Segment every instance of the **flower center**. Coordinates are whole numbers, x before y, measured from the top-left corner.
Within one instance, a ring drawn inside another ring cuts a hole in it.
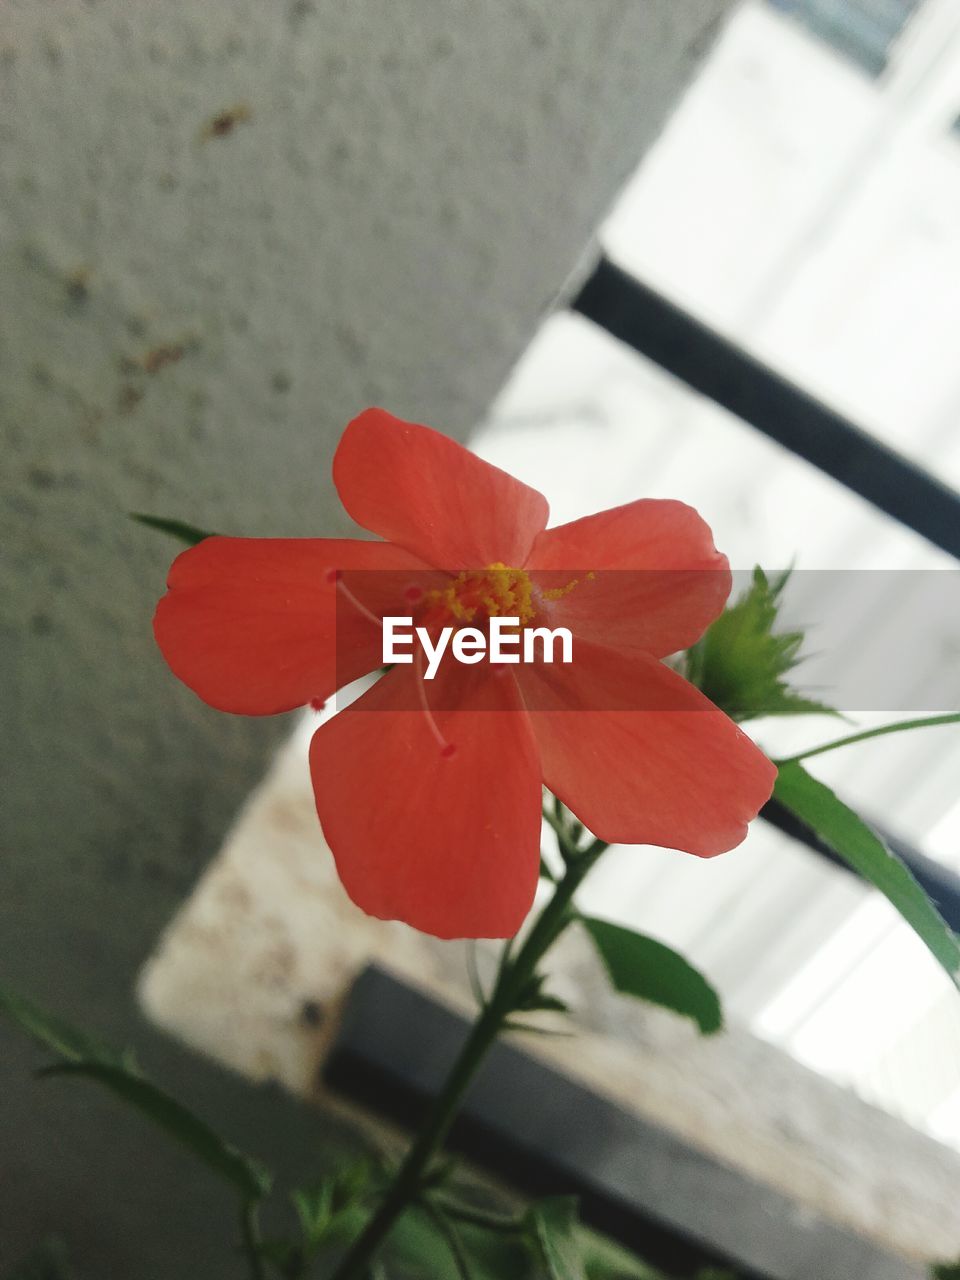
[[[501,563],[494,563],[482,571],[464,570],[445,587],[427,592],[425,602],[431,617],[449,619],[466,625],[496,616],[516,617],[522,627],[532,621],[536,615],[532,584],[529,576],[523,569],[511,568]]]
[[[496,562],[483,569],[462,571],[444,587],[426,592],[420,601],[422,606],[421,621],[427,626],[462,625],[481,625],[493,617],[517,617],[520,630],[534,622],[543,603],[560,600],[582,583],[596,577],[592,571],[548,589],[542,582],[535,586],[527,571]],[[409,602],[420,597],[416,597],[407,592]]]

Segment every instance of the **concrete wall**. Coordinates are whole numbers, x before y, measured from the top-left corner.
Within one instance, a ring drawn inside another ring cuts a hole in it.
[[[106,1030],[120,1032],[132,1021],[131,976],[212,849],[283,725],[243,722],[208,711],[169,677],[153,647],[148,621],[174,546],[124,520],[130,508],[176,515],[229,533],[318,534],[345,529],[328,485],[330,454],[344,421],[372,401],[463,435],[477,419],[584,251],[594,224],[653,137],[732,0],[360,0],[162,0],[6,0],[0,13],[0,514],[2,859],[0,863],[0,976]],[[2,1159],[20,1162],[0,1171],[0,1266],[41,1222],[76,1213],[70,1177],[44,1205],[51,1150],[85,1142],[98,1152],[97,1125],[76,1102],[38,1106],[18,1049],[0,1067]],[[119,1207],[86,1244],[96,1266],[128,1267]],[[119,1146],[97,1175],[106,1183],[125,1167]]]

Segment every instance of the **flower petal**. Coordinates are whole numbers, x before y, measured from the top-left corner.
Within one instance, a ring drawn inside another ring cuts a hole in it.
[[[435,567],[446,570],[477,569],[496,563],[522,567],[536,536],[546,526],[548,506],[542,495],[431,428],[403,421],[376,407],[363,412],[347,426],[332,463],[334,480],[345,509],[361,526],[411,551]]]
[[[540,765],[530,723],[520,707],[514,682],[463,668],[451,676],[462,681],[461,710],[437,712],[432,721],[417,704],[415,668],[397,666],[360,699],[318,729],[311,744],[310,762],[319,818],[348,895],[368,914],[385,919],[398,919],[436,937],[510,937],[517,931],[533,902],[538,877],[541,822]],[[448,745],[444,749],[431,722]]]
[[[395,589],[404,572],[417,575],[425,566],[409,553],[384,543],[342,539],[258,539],[210,537],[179,555],[168,575],[168,592],[159,602],[154,619],[155,638],[171,670],[205,702],[220,710],[249,715],[266,715],[286,711],[329,696],[337,688],[377,667],[383,659],[381,630],[358,609],[338,605],[337,571],[351,569],[384,571],[359,575],[366,585],[389,584]]]
[[[552,626],[565,625],[577,636],[617,648],[643,651],[662,657],[691,646],[722,610],[732,585],[727,559],[715,549],[710,529],[694,509],[678,501],[643,499],[542,532],[534,544],[526,566],[540,589],[560,595],[548,609]]]
[[[644,654],[627,654],[575,641],[573,665],[521,667],[520,685],[541,750],[544,782],[597,836],[609,842],[658,845],[708,857],[729,850],[743,840],[749,823],[770,796],[776,774],[775,766],[730,719],[672,670]]]

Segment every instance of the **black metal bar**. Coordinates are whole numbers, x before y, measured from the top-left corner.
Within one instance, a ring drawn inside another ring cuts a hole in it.
[[[605,258],[601,258],[571,307],[689,385],[954,556],[960,557],[960,495],[905,457],[892,450]],[[937,904],[948,925],[960,932],[960,876],[885,831],[879,832]],[[774,799],[763,809],[763,818],[840,867],[851,869],[808,827]]]
[[[704,1265],[731,1265],[742,1278],[765,1277],[774,1280],[922,1280],[926,1269],[909,1263],[699,1149],[670,1130],[621,1107],[511,1045],[497,1044],[467,1096],[462,1116],[451,1135],[450,1145],[529,1195],[577,1194],[584,1220],[675,1275],[691,1275]],[[439,1088],[469,1029],[465,1019],[380,969],[371,968],[361,975],[347,999],[343,1019],[324,1074],[329,1085],[400,1123],[413,1125]]]
[[[960,496],[928,472],[888,447],[606,259],[602,258],[571,307],[687,384],[804,459],[950,554],[960,558]]]

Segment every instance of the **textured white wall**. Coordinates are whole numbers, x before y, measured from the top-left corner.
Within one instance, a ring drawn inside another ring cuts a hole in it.
[[[732,0],[361,0],[162,0],[5,0],[0,11],[0,514],[2,859],[0,863],[0,974],[106,1028],[128,1019],[130,977],[259,769],[275,728],[210,713],[171,680],[154,650],[148,622],[174,545],[124,520],[130,508],[176,515],[221,531],[282,534],[334,533],[345,527],[330,496],[329,461],[338,432],[351,414],[372,401],[463,435],[480,415],[587,246],[593,226],[656,132]],[[1,1082],[5,1112],[30,1100],[13,1080]],[[233,108],[235,127],[217,134],[210,123]]]

